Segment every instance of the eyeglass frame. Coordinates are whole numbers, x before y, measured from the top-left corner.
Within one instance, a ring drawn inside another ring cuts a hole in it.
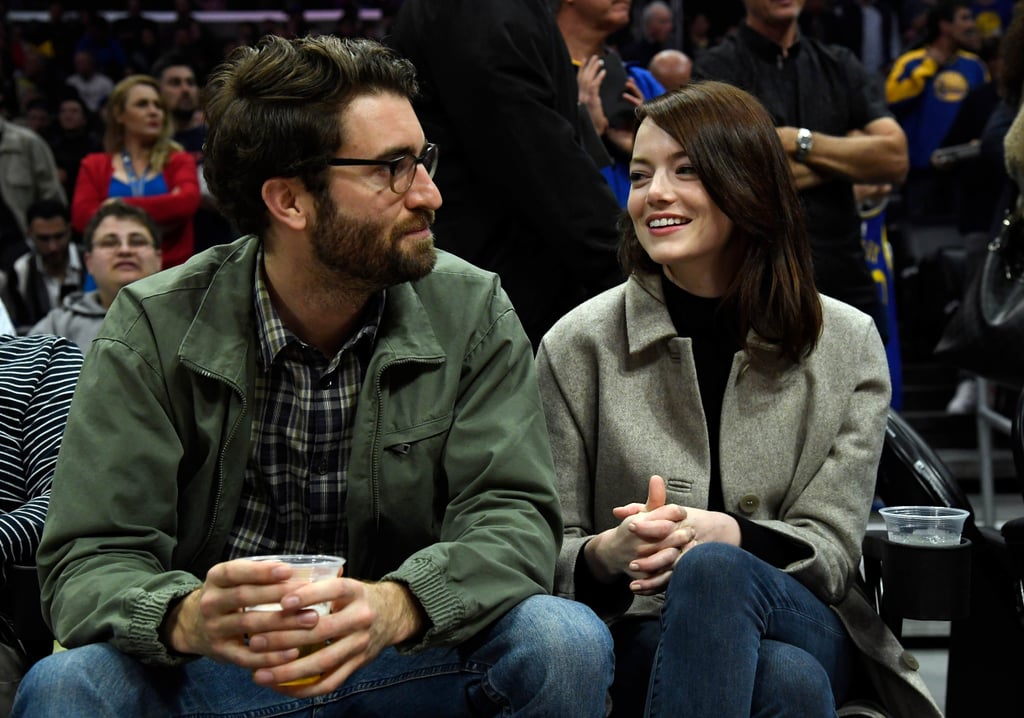
[[[409,191],[414,183],[417,168],[420,164],[425,168],[429,177],[433,178],[439,160],[439,148],[437,144],[427,142],[420,156],[402,155],[390,160],[353,159],[349,158],[332,158],[327,161],[327,165],[336,167],[351,166],[387,166],[389,171],[389,188],[395,193],[401,195]],[[409,184],[402,191],[395,187],[396,173],[400,164],[411,157],[413,161],[412,169],[409,175]],[[432,168],[426,164],[432,153],[433,155]]]
[[[125,248],[131,251],[136,251],[150,249],[157,249],[155,240],[142,231],[133,231],[123,238],[108,234],[93,238],[89,243],[87,251],[92,252],[98,250],[104,252],[118,252]],[[143,238],[145,242],[140,242],[137,238]],[[116,244],[108,240],[117,239]]]

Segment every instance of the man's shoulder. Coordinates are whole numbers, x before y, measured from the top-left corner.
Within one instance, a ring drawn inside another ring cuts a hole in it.
[[[473,291],[493,292],[499,281],[497,274],[479,267],[451,253],[438,249],[436,262],[432,271],[423,278],[411,283],[415,289],[433,293],[437,293],[454,298]]]
[[[75,375],[68,375],[68,381],[73,387],[78,369],[81,367],[83,356],[81,349],[72,341],[64,337],[52,334],[20,335],[0,335],[0,367],[5,375],[10,376],[11,372],[25,374],[34,372],[36,368],[58,364],[63,364],[74,370]]]
[[[198,297],[205,295],[216,277],[232,273],[231,266],[255,257],[255,250],[249,242],[259,242],[254,236],[248,235],[227,244],[217,245],[192,256],[184,263],[161,271],[133,282],[118,293],[118,299],[123,293],[141,302],[155,301],[164,298],[173,305],[190,293]],[[252,276],[248,273],[255,265],[240,270],[246,275],[238,279],[240,283],[252,284]]]
[[[733,67],[741,56],[747,56],[752,54],[751,48],[740,40],[738,31],[727,35],[717,44],[702,52],[694,63],[694,76],[701,75],[708,75],[720,70]]]

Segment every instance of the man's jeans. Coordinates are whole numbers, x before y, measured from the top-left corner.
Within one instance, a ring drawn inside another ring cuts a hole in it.
[[[794,578],[741,549],[721,542],[697,545],[678,562],[670,581],[661,615],[662,629],[649,689],[647,715],[651,718],[689,715],[722,718],[836,716],[836,704],[846,698],[857,652],[836,613]]]
[[[310,699],[293,699],[253,683],[249,670],[203,658],[178,668],[147,667],[106,644],[95,644],[58,653],[37,663],[24,679],[16,697],[12,716],[47,716],[52,718],[174,716],[374,716],[403,717],[510,716],[556,718],[599,718],[605,714],[606,692],[613,675],[612,641],[606,626],[584,605],[548,596],[534,596],[519,604],[472,641],[457,648],[428,650],[408,656],[387,648],[375,661],[356,672],[336,692]]]

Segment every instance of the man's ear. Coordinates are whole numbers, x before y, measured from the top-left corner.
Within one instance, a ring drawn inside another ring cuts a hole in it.
[[[304,230],[312,216],[313,206],[313,199],[301,180],[297,178],[272,178],[265,181],[261,190],[261,196],[270,214],[272,222],[280,223],[293,230],[300,231]]]

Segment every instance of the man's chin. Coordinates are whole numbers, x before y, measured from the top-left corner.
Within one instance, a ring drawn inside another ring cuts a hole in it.
[[[406,266],[408,271],[410,281],[424,277],[432,271],[436,263],[437,254],[432,235],[431,236],[417,240],[407,256]]]

